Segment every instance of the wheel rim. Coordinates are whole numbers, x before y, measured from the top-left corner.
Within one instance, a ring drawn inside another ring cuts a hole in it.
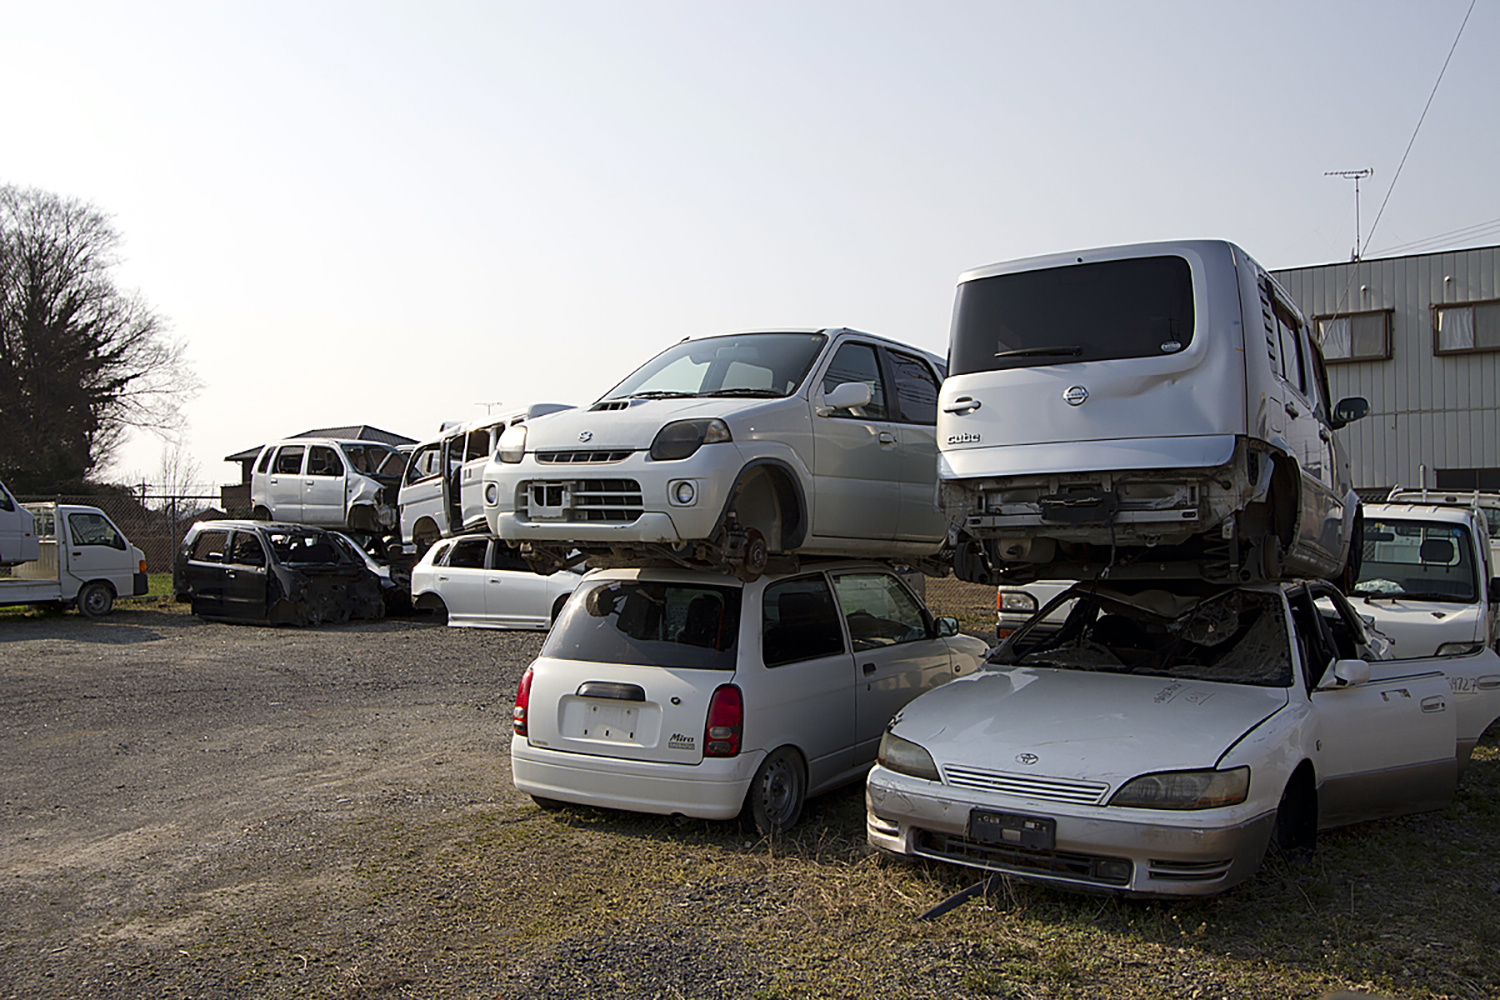
[[[800,778],[790,761],[783,758],[774,762],[765,775],[759,791],[764,814],[777,826],[782,826],[790,816],[796,805]]]
[[[108,594],[102,588],[94,587],[88,590],[84,597],[84,610],[91,615],[103,615],[107,609],[109,602]]]

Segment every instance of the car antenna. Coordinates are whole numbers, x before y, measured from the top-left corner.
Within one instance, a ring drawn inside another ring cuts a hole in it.
[[[995,873],[952,895],[942,902],[922,913],[917,919],[923,921],[935,919],[949,912],[978,895],[988,896],[998,888],[1004,878],[1003,874]]]

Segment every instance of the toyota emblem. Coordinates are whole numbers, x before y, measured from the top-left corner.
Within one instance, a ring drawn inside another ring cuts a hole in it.
[[[593,436],[591,431],[585,430],[578,433],[578,440],[583,443],[589,442]]]
[[[1017,755],[1015,759],[1020,763],[1024,765],[1030,766],[1035,764],[1039,761],[1039,757],[1035,753],[1026,752]]]
[[[1063,394],[1064,401],[1073,406],[1078,406],[1086,402],[1089,397],[1089,393],[1087,389],[1080,385],[1075,385],[1066,389]]]

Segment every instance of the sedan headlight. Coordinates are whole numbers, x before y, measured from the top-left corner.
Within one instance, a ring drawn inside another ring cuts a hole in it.
[[[1483,649],[1483,643],[1467,642],[1451,642],[1441,644],[1436,651],[1437,656],[1458,656],[1477,654]]]
[[[891,771],[940,783],[941,778],[931,754],[921,746],[897,736],[888,730],[882,736],[877,755],[878,763]]]
[[[1164,772],[1139,776],[1126,783],[1109,801],[1110,806],[1139,808],[1187,810],[1216,808],[1241,803],[1247,799],[1250,775],[1249,767],[1244,766],[1228,770],[1207,770]]]
[[[1033,614],[1038,610],[1037,600],[1032,594],[1022,591],[1013,591],[999,590],[997,600],[998,610],[1002,612]]]
[[[650,458],[660,461],[685,459],[694,454],[701,445],[732,441],[730,431],[724,420],[716,419],[695,419],[676,421],[667,424],[659,430],[650,448]]]
[[[516,464],[521,462],[524,455],[527,436],[527,426],[523,424],[515,424],[505,430],[502,434],[496,452],[496,458],[500,461],[507,464]]]

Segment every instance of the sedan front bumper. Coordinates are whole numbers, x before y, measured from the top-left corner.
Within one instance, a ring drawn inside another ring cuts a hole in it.
[[[965,797],[953,788],[895,773],[878,766],[870,774],[866,787],[867,839],[871,845],[895,853],[938,860],[1011,875],[1024,880],[1087,891],[1156,896],[1205,895],[1219,892],[1253,875],[1264,857],[1275,822],[1275,811],[1248,817],[1229,809],[1186,812],[1078,806],[1024,799],[995,802]],[[970,814],[976,808],[1038,817],[1055,822],[1055,845],[1046,850],[1009,843],[983,843],[969,837]]]

